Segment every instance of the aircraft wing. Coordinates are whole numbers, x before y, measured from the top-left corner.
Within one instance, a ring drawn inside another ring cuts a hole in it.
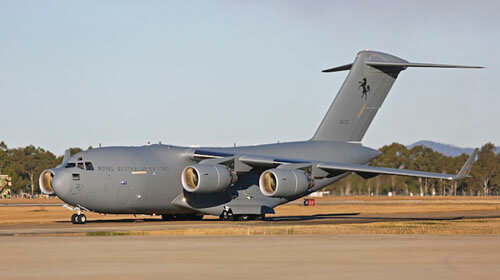
[[[275,167],[298,166],[310,166],[314,169],[319,169],[332,174],[339,174],[347,172],[352,172],[356,173],[364,178],[370,178],[379,175],[394,175],[416,177],[451,180],[459,180],[468,177],[479,149],[475,149],[464,164],[460,171],[455,175],[451,174],[435,173],[421,171],[370,166],[367,165],[331,162],[315,162],[306,160],[268,157],[264,156],[246,155],[238,155],[214,152],[203,150],[196,150],[191,155],[193,158],[204,159],[203,161],[219,159],[219,161],[225,159],[235,159],[249,166],[258,167],[266,167],[271,168]]]
[[[326,171],[347,171],[354,172],[365,178],[370,178],[375,176],[384,174],[387,175],[393,175],[428,178],[451,180],[459,180],[469,176],[469,174],[478,151],[476,148],[473,153],[469,157],[459,172],[455,175],[439,173],[435,173],[420,171],[413,170],[378,167],[363,165],[350,164],[338,163],[321,163],[317,165],[317,167]]]

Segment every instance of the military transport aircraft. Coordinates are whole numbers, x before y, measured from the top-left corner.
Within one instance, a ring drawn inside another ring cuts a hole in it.
[[[84,211],[103,213],[161,215],[164,220],[185,219],[201,219],[204,214],[219,216],[222,220],[237,220],[262,219],[277,206],[307,195],[343,178],[352,173],[368,178],[384,174],[452,180],[458,180],[468,176],[477,153],[477,148],[456,175],[434,173],[419,171],[369,166],[369,162],[380,155],[379,151],[363,146],[360,142],[400,72],[409,67],[483,68],[476,66],[444,65],[440,64],[412,63],[392,55],[373,51],[360,51],[353,63],[329,69],[322,72],[350,71],[340,90],[313,137],[305,141],[239,147],[217,148],[193,148],[159,144],[136,147],[106,147],[87,150],[71,156],[67,150],[62,164],[42,172],[39,179],[40,187],[44,194],[56,195],[66,203],[65,207],[77,212],[70,218],[74,224],[84,224],[87,220]]]

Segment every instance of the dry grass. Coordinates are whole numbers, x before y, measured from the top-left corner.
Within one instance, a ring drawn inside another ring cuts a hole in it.
[[[479,202],[471,203],[445,203],[441,202],[429,203],[430,202],[422,203],[406,203],[390,203],[385,204],[381,203],[373,204],[366,204],[362,203],[352,204],[328,205],[317,205],[313,207],[303,207],[296,205],[284,205],[276,208],[275,210],[277,215],[283,216],[296,215],[309,215],[329,213],[353,213],[376,214],[390,214],[415,213],[438,212],[446,212],[483,211],[500,210],[500,204],[498,203]]]
[[[69,221],[72,212],[61,206],[46,205],[44,206],[0,207],[0,225],[5,224],[48,224],[60,221]],[[104,218],[108,220],[115,219],[135,219],[134,215],[106,215],[106,216],[95,213],[86,213],[88,219],[96,220]]]
[[[282,215],[286,216],[293,215],[311,215],[325,213],[353,213],[376,214],[417,213],[441,212],[488,211],[500,210],[500,197],[458,197],[454,198],[446,197],[384,197],[336,197],[316,198],[317,202],[322,203],[335,203],[333,204],[320,204],[313,207],[302,207],[297,204],[287,204],[280,206],[275,209],[277,215]],[[296,202],[302,202],[302,199]]]
[[[410,221],[374,221],[366,223],[326,224],[322,223],[303,225],[299,223],[295,225],[282,225],[269,223],[263,224],[259,222],[237,223],[212,222],[209,224],[197,222],[198,226],[160,230],[140,231],[110,231],[87,233],[77,233],[77,235],[194,235],[227,235],[234,236],[257,235],[325,235],[348,234],[496,234],[500,234],[500,219],[496,218],[486,219]],[[423,198],[405,197],[330,197],[317,199],[320,204],[313,207],[305,207],[300,204],[288,204],[277,207],[275,216],[307,216],[319,214],[360,213],[365,216],[380,214],[392,217],[400,215],[405,215],[413,217],[434,215],[459,216],[475,213],[498,213],[500,209],[500,197],[459,197],[455,198],[443,197],[427,197]],[[0,207],[0,225],[17,224],[52,224],[62,221],[68,221],[71,214],[68,210],[60,206],[49,205],[61,202],[55,199],[17,200],[15,203],[40,203],[45,201],[44,206]],[[101,215],[94,213],[87,213],[88,220],[136,219],[133,215]],[[137,219],[150,218],[150,216],[137,216]],[[2,199],[0,203],[6,203]]]

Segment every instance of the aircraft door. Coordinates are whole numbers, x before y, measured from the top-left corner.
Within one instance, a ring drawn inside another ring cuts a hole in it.
[[[137,186],[131,186],[130,189],[129,194],[128,205],[132,207],[138,206],[137,205],[141,197]]]
[[[129,193],[129,186],[125,184],[122,183],[119,187],[118,192],[117,203],[117,207],[118,209],[122,209],[126,207]]]
[[[134,179],[129,182],[129,189],[130,189],[127,203],[130,208],[134,208],[139,207],[143,198],[143,194],[144,188],[143,190],[144,181],[148,178],[143,175],[141,177],[137,176],[133,178]]]

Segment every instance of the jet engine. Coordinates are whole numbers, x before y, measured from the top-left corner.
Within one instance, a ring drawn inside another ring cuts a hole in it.
[[[193,164],[185,168],[182,173],[182,184],[184,189],[189,192],[198,193],[211,193],[223,191],[225,189],[236,182],[237,178],[236,174],[233,174],[230,169],[226,166],[218,164]]]
[[[288,197],[297,195],[305,193],[311,185],[311,181],[305,172],[301,170],[291,169],[269,169],[261,174],[259,181],[259,186],[261,191],[265,196],[274,197]]]
[[[40,174],[39,181],[39,185],[42,192],[43,193],[47,195],[51,195],[55,193],[54,192],[52,185],[52,179],[54,176],[54,172],[50,170],[45,170]]]

